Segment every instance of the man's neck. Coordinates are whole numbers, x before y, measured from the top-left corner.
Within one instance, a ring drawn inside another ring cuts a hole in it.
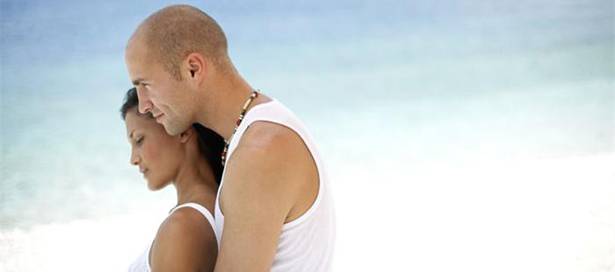
[[[225,140],[229,140],[234,132],[239,116],[245,103],[249,98],[254,89],[244,80],[239,75],[233,78],[229,78],[212,83],[213,89],[209,101],[203,101],[203,104],[207,105],[211,108],[207,109],[203,108],[199,113],[197,118],[197,122],[213,130],[222,136]],[[251,104],[248,110],[258,104],[268,101],[269,99],[260,94]]]

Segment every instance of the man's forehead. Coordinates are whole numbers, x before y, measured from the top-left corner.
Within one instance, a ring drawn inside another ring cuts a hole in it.
[[[161,76],[159,70],[160,68],[149,60],[140,59],[136,59],[133,61],[127,60],[128,71],[130,79],[134,86],[136,86],[143,82],[147,83],[151,83],[153,81],[158,81],[160,76]]]
[[[134,46],[142,46],[144,43],[146,39],[146,34],[142,27],[140,25],[130,37],[126,45],[127,49]]]
[[[157,59],[158,59],[148,48],[145,41],[139,37],[132,37],[126,49],[125,58],[126,63],[131,80],[134,84],[137,81],[150,81],[158,78],[164,69]]]
[[[126,50],[125,59],[129,74],[133,82],[137,80],[141,81],[145,80],[146,73],[152,66],[148,57],[143,47],[138,45],[129,45]]]
[[[130,41],[127,46],[126,48],[125,57],[128,63],[129,62],[142,61],[147,58],[143,57],[147,54],[147,49],[143,42],[137,41]]]
[[[136,31],[131,37],[128,42],[125,49],[125,56],[126,60],[131,62],[138,61],[142,62],[148,59],[145,57],[149,54],[148,49],[146,38],[144,34],[140,33],[142,31]]]

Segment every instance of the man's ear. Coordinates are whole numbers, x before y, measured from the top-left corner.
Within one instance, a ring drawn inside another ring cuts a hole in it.
[[[179,136],[180,138],[180,142],[183,143],[187,143],[190,138],[194,135],[194,130],[191,128],[188,129],[180,134]]]
[[[198,65],[194,62],[189,62],[189,69],[190,75],[193,79],[194,78],[196,74],[200,69]]]
[[[202,55],[197,53],[192,53],[187,56],[186,63],[188,72],[187,76],[190,78],[203,77],[206,67],[206,62]]]

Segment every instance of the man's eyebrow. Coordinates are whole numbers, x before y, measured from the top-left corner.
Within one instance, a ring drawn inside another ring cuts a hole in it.
[[[138,79],[132,80],[132,82],[133,86],[137,86],[141,84],[140,83],[144,81],[144,79],[140,78],[136,78]]]
[[[132,130],[129,135],[129,139],[132,139],[133,137],[133,133],[134,135],[135,130]]]

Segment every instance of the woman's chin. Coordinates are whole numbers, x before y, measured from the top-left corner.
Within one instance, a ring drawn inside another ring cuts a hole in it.
[[[153,186],[148,184],[148,189],[151,191],[155,191],[159,190],[159,188],[155,186]]]
[[[162,186],[161,186],[160,182],[155,181],[153,180],[147,179],[147,186],[150,191],[155,191],[160,190]]]
[[[163,182],[151,180],[148,179],[147,182],[148,189],[151,191],[157,191],[161,189],[162,189],[168,185],[168,182]]]

